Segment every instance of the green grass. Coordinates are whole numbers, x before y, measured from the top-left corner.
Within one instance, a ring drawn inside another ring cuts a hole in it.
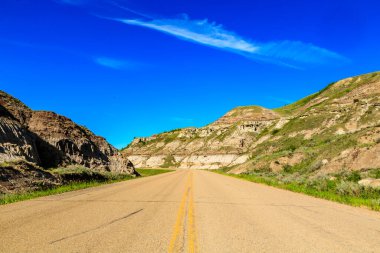
[[[32,199],[40,197],[52,195],[59,194],[67,192],[79,190],[87,188],[94,187],[106,184],[110,184],[128,180],[139,178],[128,175],[124,175],[112,173],[107,173],[106,175],[109,180],[105,181],[76,182],[65,185],[58,186],[50,189],[29,192],[17,194],[7,194],[0,196],[0,205],[8,204],[21,201]],[[153,169],[136,169],[137,172],[143,177],[151,176],[172,171],[173,170]],[[56,173],[62,173],[62,169],[56,169]],[[76,172],[80,171],[82,169],[78,169]]]
[[[136,169],[137,172],[143,177],[152,176],[160,174],[174,171],[175,170],[165,169],[146,169],[142,168],[140,169]]]
[[[290,115],[295,112],[299,109],[301,108],[311,101],[319,95],[322,93],[320,92],[319,92],[308,96],[299,100],[294,103],[278,108],[274,109],[274,111],[280,114],[285,116]]]
[[[301,183],[293,182],[284,182],[277,179],[273,177],[268,177],[249,174],[243,174],[237,175],[233,174],[229,174],[224,170],[213,170],[213,172],[253,182],[267,185],[295,192],[302,193],[319,198],[359,207],[366,207],[376,211],[380,211],[380,192],[372,189],[367,189],[357,196],[355,196],[356,192],[354,191],[345,191],[341,184],[333,181],[325,181],[325,185],[324,189],[319,189],[315,188],[310,185]]]
[[[335,87],[335,90],[333,87],[336,82],[330,84],[320,91],[293,103],[279,108],[274,109],[275,112],[279,113],[284,116],[296,114],[299,110],[305,106],[310,102],[316,98],[320,97],[322,95],[328,98],[329,101],[336,98],[339,98],[350,92],[356,88],[360,87],[362,85],[380,80],[380,72],[371,73],[355,77],[353,77],[351,81],[346,82],[346,84],[341,87]],[[326,101],[321,103],[326,105]],[[314,106],[318,106],[318,104]]]
[[[91,181],[93,182],[76,183],[60,186],[50,189],[45,190],[41,190],[30,192],[18,194],[6,194],[0,197],[0,205],[8,204],[21,201],[26,200],[32,199],[45,196],[53,195],[62,193],[72,191],[88,188],[98,186],[107,183],[113,183],[118,181],[113,181],[101,182]]]

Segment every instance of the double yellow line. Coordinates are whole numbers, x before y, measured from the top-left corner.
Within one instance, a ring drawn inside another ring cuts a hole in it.
[[[187,232],[187,246],[188,252],[193,253],[197,252],[196,235],[195,225],[194,218],[194,208],[193,185],[193,172],[189,172],[187,180],[178,211],[177,216],[176,223],[174,224],[173,231],[168,250],[169,253],[172,253],[181,251],[181,234],[183,239],[185,241],[185,233]],[[184,225],[186,222],[186,232]],[[182,243],[185,245],[185,242]]]

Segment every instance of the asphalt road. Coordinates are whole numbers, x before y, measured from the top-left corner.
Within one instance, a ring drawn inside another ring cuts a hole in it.
[[[204,252],[208,253],[239,252],[380,252],[380,213],[359,208],[355,208],[303,195],[248,182],[210,172],[182,170],[165,174],[108,185],[6,205],[0,207],[0,252],[150,252]]]

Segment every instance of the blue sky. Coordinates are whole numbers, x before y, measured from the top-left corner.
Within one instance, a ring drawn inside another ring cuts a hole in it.
[[[118,148],[125,146],[136,136],[144,136],[181,127],[206,125],[236,106],[245,105],[261,105],[272,109],[287,104],[319,90],[331,82],[346,77],[379,70],[380,48],[380,3],[376,1],[307,1],[275,0],[261,1],[237,0],[231,1],[217,0],[164,0],[160,1],[130,0],[2,0],[0,8],[0,88],[20,99],[34,109],[51,110],[64,115],[105,137]]]

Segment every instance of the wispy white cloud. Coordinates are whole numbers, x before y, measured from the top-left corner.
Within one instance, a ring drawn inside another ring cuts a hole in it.
[[[259,42],[244,38],[233,32],[227,30],[221,25],[211,22],[206,19],[202,20],[190,20],[186,14],[182,18],[172,19],[115,19],[118,21],[130,25],[144,27],[168,34],[184,40],[236,53],[252,59],[275,63],[298,68],[300,64],[338,64],[349,62],[347,58],[335,52],[311,44],[298,41],[292,41],[288,40],[271,42]]]
[[[120,21],[126,24],[145,27],[166,33],[177,37],[186,40],[209,46],[229,50],[235,50],[248,53],[253,53],[259,49],[256,46],[250,42],[243,39],[232,32],[227,31],[220,25],[208,22],[208,20],[190,20],[185,15],[183,19],[167,19],[146,21],[122,19]]]
[[[134,63],[128,61],[116,59],[105,57],[95,57],[94,59],[95,63],[108,68],[116,69],[120,70],[121,69],[131,69],[136,67],[137,65],[138,64]]]

